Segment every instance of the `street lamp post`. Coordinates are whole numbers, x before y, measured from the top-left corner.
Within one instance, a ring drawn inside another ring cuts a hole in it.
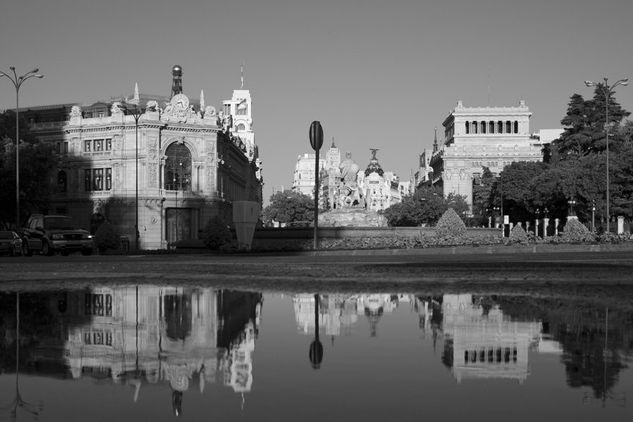
[[[609,183],[610,185],[609,166],[609,127],[608,110],[611,91],[618,85],[627,86],[629,82],[627,78],[616,81],[613,85],[609,86],[608,83],[608,78],[604,78],[604,84],[590,81],[585,81],[585,85],[588,87],[599,87],[602,89],[605,96],[605,127],[604,125],[606,140],[606,208],[607,232],[610,232],[610,213],[609,209],[610,195],[610,190]]]
[[[27,80],[31,78],[43,78],[44,76],[38,73],[39,69],[35,69],[28,72],[23,75],[18,76],[16,72],[15,67],[11,66],[10,69],[13,75],[12,76],[4,72],[0,71],[0,77],[7,77],[14,85],[16,93],[16,137],[15,141],[16,149],[16,229],[18,229],[20,225],[20,209],[19,186],[19,91],[22,84]]]
[[[139,224],[139,208],[138,203],[139,201],[138,196],[139,192],[138,179],[138,164],[139,158],[138,149],[138,134],[139,120],[144,111],[138,107],[139,99],[135,98],[131,101],[124,101],[122,108],[134,118],[135,124],[135,247],[138,252],[139,248],[140,239]],[[131,104],[133,107],[128,107],[127,104]]]

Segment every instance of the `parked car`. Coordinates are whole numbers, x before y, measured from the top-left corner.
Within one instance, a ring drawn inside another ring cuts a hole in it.
[[[38,252],[48,256],[52,255],[57,252],[63,255],[67,255],[72,252],[80,251],[84,255],[92,255],[94,247],[93,237],[87,230],[79,228],[75,225],[71,217],[63,215],[50,215],[34,214],[29,219],[26,226],[23,231],[23,235],[27,242],[27,246],[26,251],[28,255]]]
[[[7,254],[11,256],[17,256],[23,254],[23,241],[19,234],[14,231],[4,230],[0,232],[0,254]]]

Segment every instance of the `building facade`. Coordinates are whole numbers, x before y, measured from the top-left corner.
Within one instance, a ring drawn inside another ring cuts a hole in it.
[[[451,193],[465,196],[472,210],[473,180],[482,175],[483,167],[488,167],[493,174],[499,174],[507,164],[518,161],[542,161],[541,143],[531,137],[529,124],[531,113],[523,100],[515,107],[465,107],[460,100],[457,105],[444,121],[445,139],[443,145],[433,152],[429,163],[432,169],[431,183],[442,187],[445,196]]]
[[[182,92],[182,68],[174,66],[172,73],[172,92],[169,98],[139,94],[137,87],[132,100],[111,99],[86,105],[67,104],[25,109],[33,133],[43,141],[55,143],[59,158],[56,189],[50,209],[42,211],[71,215],[81,227],[95,227],[95,221],[106,219],[134,246],[144,249],[162,249],[179,240],[197,239],[199,232],[212,216],[219,216],[229,223],[232,218],[232,202],[238,200],[262,201],[261,163],[252,128],[252,99],[248,89],[234,90],[232,98],[223,102],[223,109],[218,113],[213,106],[205,105],[202,90],[198,101],[192,100]]]

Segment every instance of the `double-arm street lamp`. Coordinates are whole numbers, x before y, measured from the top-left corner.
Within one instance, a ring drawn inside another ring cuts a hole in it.
[[[606,208],[607,232],[610,232],[610,213],[609,209],[610,197],[610,190],[609,183],[610,185],[609,154],[609,119],[608,115],[610,96],[612,90],[618,85],[627,86],[629,82],[627,78],[619,80],[610,86],[608,83],[608,78],[604,78],[604,83],[600,83],[589,81],[585,81],[585,85],[588,87],[599,87],[603,92],[605,96],[605,126],[604,126],[606,137]]]
[[[138,163],[139,159],[138,150],[138,134],[139,120],[144,111],[139,106],[139,101],[137,97],[130,101],[123,101],[121,107],[124,111],[133,117],[135,122],[135,247],[138,252],[139,248],[140,235],[139,228],[139,215],[138,196],[139,192],[138,179]]]
[[[39,69],[35,69],[28,72],[23,75],[18,76],[16,72],[15,67],[11,66],[10,69],[13,75],[0,71],[0,77],[6,77],[13,83],[16,93],[16,136],[15,140],[16,152],[16,229],[18,229],[20,225],[20,205],[19,172],[19,91],[22,84],[27,80],[31,78],[43,78],[44,76],[38,73]]]

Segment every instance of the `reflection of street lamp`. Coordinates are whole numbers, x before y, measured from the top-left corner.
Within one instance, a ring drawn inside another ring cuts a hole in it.
[[[605,99],[605,126],[604,126],[606,138],[606,208],[607,232],[610,232],[610,219],[609,204],[610,200],[609,173],[609,133],[608,126],[609,128],[608,110],[610,98],[610,93],[617,85],[628,86],[628,79],[622,79],[617,81],[609,87],[607,78],[604,78],[604,84],[590,81],[585,81],[585,85],[588,87],[597,87],[604,91]]]
[[[122,104],[122,108],[134,118],[135,124],[135,240],[136,250],[139,251],[139,242],[140,238],[139,225],[138,192],[139,194],[138,181],[138,162],[139,158],[138,153],[138,132],[139,120],[144,111],[138,107],[140,98],[136,97],[133,100],[124,102],[134,106],[131,108],[124,104]]]
[[[592,200],[592,232],[596,231],[595,230],[595,200],[596,199]]]
[[[16,365],[16,383],[15,381],[16,396],[10,405],[5,408],[7,409],[11,409],[11,413],[12,419],[16,420],[18,407],[24,409],[33,416],[37,418],[42,409],[42,405],[38,406],[29,403],[23,400],[19,390],[19,379],[20,335],[20,294],[18,291],[16,294]]]
[[[13,83],[16,93],[16,137],[15,141],[16,149],[16,229],[20,228],[20,209],[19,186],[19,90],[22,84],[27,80],[34,77],[42,79],[44,76],[38,73],[39,69],[35,69],[26,73],[25,75],[18,76],[15,70],[15,67],[11,66],[10,69],[14,75],[12,76],[1,71],[0,72],[0,77],[5,76]]]

